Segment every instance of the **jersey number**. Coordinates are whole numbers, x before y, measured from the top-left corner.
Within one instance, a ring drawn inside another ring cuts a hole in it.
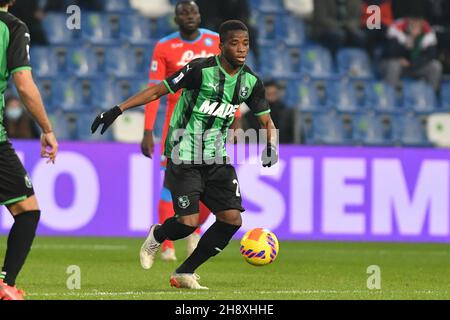
[[[237,179],[234,179],[233,182],[234,185],[235,183],[236,187],[236,195],[237,197],[241,197],[239,185],[239,183]]]

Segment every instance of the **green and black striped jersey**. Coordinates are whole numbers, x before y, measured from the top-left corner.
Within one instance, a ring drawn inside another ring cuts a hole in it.
[[[8,12],[0,11],[0,92],[1,96],[0,101],[0,143],[6,141],[7,139],[6,131],[4,125],[4,109],[5,105],[4,98],[4,94],[8,83],[9,77],[14,73],[26,69],[31,70],[29,54],[30,34],[26,25],[20,20]]]
[[[213,159],[226,157],[225,144],[228,130],[234,120],[235,112],[244,101],[256,116],[270,113],[270,107],[265,98],[265,91],[263,83],[259,78],[248,66],[244,65],[235,75],[231,76],[222,68],[218,55],[213,57],[196,59],[192,61],[183,68],[165,80],[164,83],[171,93],[184,89],[176,106],[171,119],[168,135],[165,144],[165,155],[169,158],[190,162],[205,161]]]

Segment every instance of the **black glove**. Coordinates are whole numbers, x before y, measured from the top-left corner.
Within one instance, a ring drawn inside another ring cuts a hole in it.
[[[276,147],[271,145],[272,144],[268,144],[266,148],[264,150],[261,157],[263,167],[270,167],[276,164],[277,163],[279,158],[278,155]]]
[[[93,123],[92,122],[91,131],[93,135],[102,123],[103,127],[101,131],[102,136],[104,133],[108,128],[116,119],[118,117],[123,113],[119,107],[120,106],[115,106],[115,107],[106,112],[104,112],[97,116]]]

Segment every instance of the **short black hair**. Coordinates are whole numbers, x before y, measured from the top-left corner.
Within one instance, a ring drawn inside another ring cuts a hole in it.
[[[223,43],[226,41],[226,38],[229,31],[241,30],[244,31],[249,32],[248,28],[242,21],[238,20],[228,20],[221,24],[219,28],[220,42]]]
[[[197,6],[198,7],[197,3],[193,0],[180,0],[176,3],[175,8],[175,15],[177,12],[178,8],[182,5],[189,4],[193,4]]]
[[[10,6],[14,4],[16,0],[0,0],[0,7]]]

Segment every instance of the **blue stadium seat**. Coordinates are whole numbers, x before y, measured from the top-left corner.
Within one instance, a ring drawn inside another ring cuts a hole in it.
[[[446,111],[450,110],[450,82],[445,82],[442,84],[440,96],[441,104],[441,110],[445,110]]]
[[[74,80],[58,79],[54,84],[53,101],[53,105],[59,109],[65,112],[79,112],[87,110],[92,110],[93,98],[94,91],[92,85],[94,82],[87,79],[82,79],[81,78]]]
[[[47,111],[52,112],[54,109],[53,89],[53,85],[54,83],[53,78],[44,78],[34,77],[35,82],[39,90],[45,107]]]
[[[83,76],[85,77],[90,76],[96,76],[99,72],[97,60],[95,52],[92,49],[83,47],[74,47],[69,50],[68,55],[68,71],[73,74],[77,76]]]
[[[313,113],[326,111],[328,107],[326,103],[326,99],[325,95],[326,87],[319,82],[290,81],[288,84],[286,98],[287,105],[298,108],[300,111],[305,112]]]
[[[338,72],[343,76],[348,76],[352,78],[370,79],[373,78],[373,73],[370,59],[368,55],[364,50],[356,48],[343,48],[338,51],[337,56],[337,62]]]
[[[394,139],[394,132],[392,120],[391,116],[385,115],[373,115],[361,114],[356,116],[353,120],[353,127],[354,125],[353,134],[354,142],[358,144],[371,145],[388,145],[393,143]]]
[[[284,63],[285,74],[298,78],[302,73],[302,50],[298,47],[287,47],[281,54],[280,52],[278,59],[282,59]]]
[[[251,5],[254,8],[259,10],[263,12],[270,13],[284,12],[284,7],[283,0],[252,0]]]
[[[400,110],[396,107],[395,89],[391,86],[385,82],[377,81],[371,81],[366,84],[367,92],[367,102],[368,106],[379,112],[395,113]]]
[[[259,68],[259,64],[258,66],[257,60],[254,53],[251,51],[250,51],[247,57],[246,61],[246,65],[248,66],[254,71],[258,73],[260,69]]]
[[[280,15],[273,13],[268,14],[256,14],[256,24],[258,28],[258,38],[257,40],[261,45],[270,44],[270,41],[275,41],[277,37],[276,38],[277,32],[277,24],[279,24],[282,19]]]
[[[148,73],[147,67],[145,70],[137,70],[136,58],[132,50],[120,47],[110,47],[105,57],[105,61],[106,73],[113,76],[122,77],[132,76],[136,74]]]
[[[347,138],[351,137],[351,133],[345,131],[349,129],[344,127],[344,124],[341,118],[333,114],[319,114],[313,118],[314,142],[318,144],[343,144],[346,142]]]
[[[330,53],[327,49],[320,46],[306,46],[301,48],[301,70],[303,74],[307,74],[313,77],[320,78],[328,78],[332,76],[333,66],[332,58]]]
[[[123,41],[126,41],[132,44],[142,45],[146,45],[151,43],[152,34],[151,33],[151,23],[149,19],[138,14],[127,14],[122,16],[120,20],[120,36]]]
[[[418,113],[431,113],[435,111],[437,107],[436,96],[432,87],[423,81],[403,81],[403,105],[405,108],[410,109]]]
[[[423,123],[420,118],[415,116],[411,114],[404,114],[396,117],[395,122],[395,133],[396,137],[400,143],[404,145],[415,146],[429,146],[430,144],[427,139],[426,130],[426,124]]]
[[[91,81],[92,87],[92,94],[93,92],[91,109],[97,111],[101,110],[105,111],[110,109],[113,106],[124,101],[117,98],[117,92],[115,86],[115,81],[111,79],[98,78]]]
[[[339,81],[330,81],[328,87],[329,97],[328,102],[330,106],[341,112],[349,112],[351,113],[364,111],[366,105],[365,101],[366,97],[365,87],[363,83],[358,82],[354,81],[346,81],[343,80]]]
[[[288,72],[290,72],[288,64],[283,60],[286,56],[286,52],[277,47],[273,45],[265,45],[260,47],[260,68],[261,76],[269,78],[274,77],[279,77],[286,76]]]
[[[53,130],[59,141],[69,140],[73,140],[77,139],[77,131],[76,124],[77,118],[75,114],[66,114],[60,110],[55,112],[51,112],[48,114],[50,122],[52,123]]]
[[[34,74],[39,77],[43,77],[56,76],[58,71],[55,62],[56,57],[52,47],[40,46],[33,46],[30,50],[30,60],[33,70]]]
[[[91,43],[108,45],[116,43],[120,36],[120,20],[118,16],[92,12],[87,13],[83,13],[81,21],[82,31],[82,39]]]
[[[67,45],[73,45],[75,41],[79,40],[80,36],[80,31],[75,29],[76,30],[71,30],[66,27],[67,20],[68,16],[66,14],[54,13],[47,13],[43,21],[43,27],[46,33],[48,40],[50,44]]]
[[[153,52],[156,42],[151,41],[145,45],[136,45],[130,46],[129,50],[130,50],[134,58],[133,57],[136,72],[148,76],[149,69],[152,56]]]
[[[291,46],[300,46],[304,44],[306,40],[306,34],[305,27],[303,21],[296,17],[290,14],[286,14],[280,19],[276,21],[275,27],[276,29],[276,40],[283,41],[286,45]]]
[[[129,0],[103,0],[103,7],[104,11],[114,13],[125,13],[133,9],[130,6]]]

